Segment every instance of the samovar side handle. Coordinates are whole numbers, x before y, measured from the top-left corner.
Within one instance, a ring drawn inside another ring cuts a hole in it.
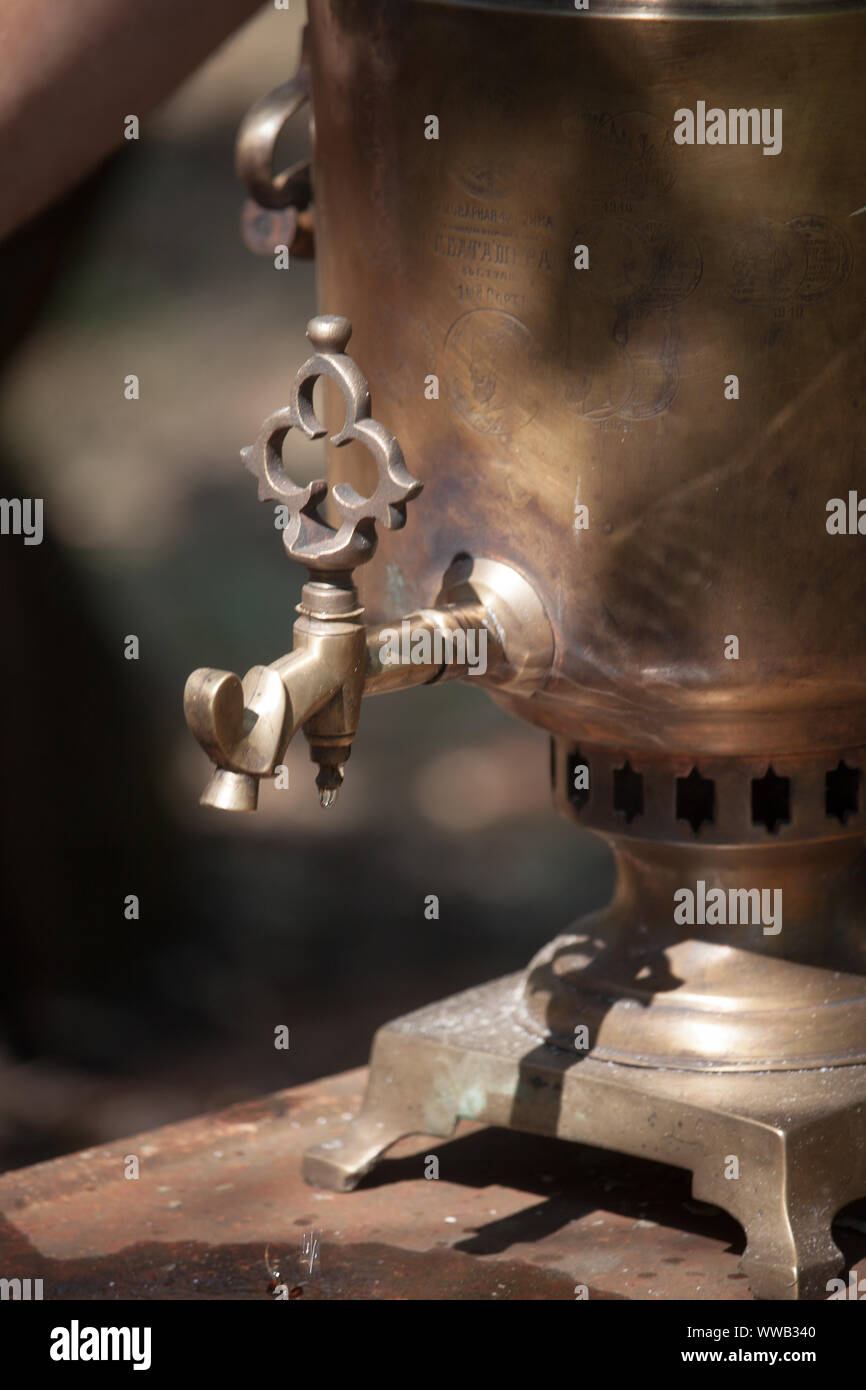
[[[251,198],[243,209],[242,224],[245,243],[255,254],[271,254],[275,242],[283,241],[296,257],[311,257],[313,250],[312,190],[311,159],[304,159],[278,172],[274,171],[276,145],[287,124],[310,100],[310,78],[307,31],[304,27],[300,61],[294,76],[259,99],[244,116],[236,136],[235,155],[236,172]]]

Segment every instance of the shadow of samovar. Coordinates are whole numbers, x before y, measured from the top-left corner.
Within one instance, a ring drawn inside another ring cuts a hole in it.
[[[203,802],[248,811],[299,727],[309,741],[323,805],[336,799],[365,695],[468,675],[472,651],[487,647],[483,683],[499,704],[551,733],[554,799],[561,812],[605,837],[618,858],[614,901],[544,948],[525,970],[390,1023],[376,1035],[365,1105],[344,1136],[307,1154],[310,1181],[349,1190],[403,1134],[449,1135],[459,1117],[598,1145],[691,1169],[694,1194],[731,1212],[748,1234],[743,1266],[758,1297],[822,1297],[843,1263],[830,1224],[842,1205],[866,1194],[866,952],[861,768],[866,764],[865,519],[856,491],[866,374],[859,60],[866,16],[828,3],[721,3],[457,4],[314,0],[299,74],[251,111],[239,135],[239,166],[255,201],[247,225],[303,254],[315,234],[321,303],[338,310],[309,324],[313,354],[245,457],[263,498],[285,508],[285,549],[309,570],[291,654],[246,675],[198,670],[187,683],[187,721],[217,766]],[[330,427],[332,486],[291,482],[280,451],[289,430],[322,437],[312,389],[322,375],[336,383],[344,409]],[[313,168],[271,173],[277,133],[309,96],[315,111]],[[422,484],[423,488],[408,542],[397,535]]]

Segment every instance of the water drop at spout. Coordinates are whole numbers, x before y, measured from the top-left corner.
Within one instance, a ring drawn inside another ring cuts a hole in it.
[[[337,788],[320,788],[319,793],[320,806],[324,809],[328,809],[336,803],[339,792]]]

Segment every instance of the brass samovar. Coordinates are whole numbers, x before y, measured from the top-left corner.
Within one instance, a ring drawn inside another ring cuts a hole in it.
[[[866,950],[861,769],[866,765],[865,527],[858,495],[861,417],[866,401],[866,174],[862,154],[864,7],[819,0],[645,0],[484,4],[311,0],[305,54],[297,76],[251,111],[240,132],[238,165],[253,197],[250,233],[302,255],[314,234],[322,315],[309,325],[313,354],[245,457],[263,498],[284,509],[286,551],[309,569],[291,654],[246,675],[198,670],[186,686],[187,721],[217,766],[203,802],[248,811],[298,728],[308,737],[323,805],[336,799],[364,695],[468,675],[468,637],[486,641],[486,671],[472,680],[512,713],[550,731],[553,793],[560,812],[603,836],[617,856],[614,901],[552,942],[523,971],[396,1020],[376,1035],[365,1105],[344,1136],[307,1154],[309,1181],[348,1190],[401,1135],[449,1135],[459,1117],[598,1145],[691,1169],[695,1195],[732,1213],[748,1234],[743,1266],[759,1298],[823,1297],[843,1262],[829,1228],[841,1206],[866,1194]],[[317,377],[335,381],[343,407],[329,424],[331,481],[296,487],[281,464],[285,434],[325,435],[312,403]],[[315,115],[312,168],[272,173],[275,137],[309,96]],[[386,627],[417,638],[416,658],[383,656]]]

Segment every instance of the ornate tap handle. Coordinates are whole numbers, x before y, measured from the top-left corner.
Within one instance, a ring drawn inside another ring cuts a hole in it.
[[[258,499],[275,501],[288,507],[288,521],[282,538],[289,556],[320,575],[346,572],[371,559],[377,544],[375,522],[393,530],[405,525],[407,503],[421,491],[423,485],[409,473],[398,441],[378,422],[370,418],[371,400],[366,378],[345,350],[352,332],[348,318],[322,314],[309,321],[307,332],[315,353],[299,368],[288,405],[266,419],[254,444],[241,451],[247,468],[259,479]],[[328,494],[328,484],[320,479],[300,488],[284,471],[281,448],[290,429],[297,428],[310,440],[327,435],[312,406],[315,381],[326,375],[341,388],[346,412],[343,425],[330,441],[337,447],[355,439],[371,452],[378,468],[378,483],[371,497],[361,497],[349,484],[341,483],[332,488],[332,498],[343,521],[336,531],[318,513]]]

